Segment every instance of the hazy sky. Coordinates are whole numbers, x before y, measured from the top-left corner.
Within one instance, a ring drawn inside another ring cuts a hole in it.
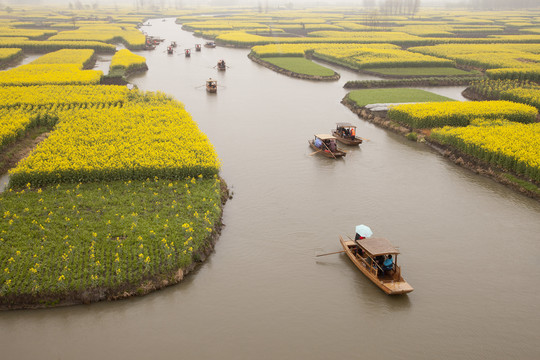
[[[218,5],[222,4],[253,5],[261,4],[276,5],[292,3],[294,5],[304,6],[309,5],[336,5],[363,6],[365,0],[142,0],[146,4],[154,3],[158,5],[162,3],[174,5],[178,1],[185,5],[205,5],[214,4]],[[34,3],[42,5],[51,4],[67,5],[71,3],[73,4],[78,1],[85,5],[97,4],[107,6],[116,4],[119,5],[123,4],[134,5],[136,0],[0,0],[0,4],[29,4]],[[450,3],[463,2],[468,2],[471,0],[421,0],[421,5]],[[375,0],[376,3],[381,3],[385,0]]]
[[[96,4],[100,7],[125,6],[134,7],[137,1],[146,7],[151,4],[158,6],[165,6],[165,8],[172,8],[179,4],[183,6],[209,5],[226,6],[228,5],[255,6],[261,5],[273,8],[290,4],[293,4],[293,8],[301,8],[313,6],[330,6],[334,5],[353,6],[363,7],[367,3],[383,4],[385,0],[0,0],[0,5],[9,5],[13,6],[30,4],[47,5],[51,4],[67,6],[79,2],[84,5],[92,5]],[[469,6],[473,4],[480,4],[484,7],[503,7],[507,8],[511,6],[520,7],[538,7],[540,4],[540,0],[516,0],[512,1],[504,0],[421,0],[421,7],[437,6],[438,7],[448,5],[457,6]]]

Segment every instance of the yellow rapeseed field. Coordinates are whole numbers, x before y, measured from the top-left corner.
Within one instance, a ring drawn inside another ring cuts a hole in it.
[[[59,119],[56,128],[47,139],[38,146],[30,156],[20,162],[17,167],[11,170],[10,185],[21,186],[28,183],[39,186],[50,183],[129,179],[143,179],[154,177],[179,179],[200,174],[213,175],[219,171],[219,162],[213,147],[181,104],[159,94],[145,96],[145,102],[133,101],[121,107],[112,107],[100,109],[79,109],[58,111],[57,115]]]
[[[439,142],[454,146],[458,149],[492,164],[525,176],[540,183],[540,123],[530,124],[510,123],[502,126],[471,126],[454,128],[450,127],[434,130],[431,136]]]

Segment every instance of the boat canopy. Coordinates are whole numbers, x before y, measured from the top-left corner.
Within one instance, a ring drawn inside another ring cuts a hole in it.
[[[356,240],[357,244],[359,245],[369,253],[373,256],[376,256],[390,254],[399,254],[399,250],[392,245],[387,239],[383,238],[364,238],[366,239]]]
[[[351,127],[356,128],[356,126],[350,123],[344,122],[339,122],[335,124],[337,125],[335,126],[340,127]]]
[[[333,136],[329,134],[316,134],[315,137],[320,139],[323,140],[328,140],[326,139],[330,140],[335,139],[333,140],[337,139]]]

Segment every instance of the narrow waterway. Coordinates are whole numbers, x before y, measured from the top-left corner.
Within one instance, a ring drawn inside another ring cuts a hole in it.
[[[2,358],[79,359],[111,358],[132,359],[355,359],[540,359],[537,337],[540,332],[540,292],[537,286],[540,275],[540,204],[491,181],[452,164],[422,144],[414,143],[362,120],[340,104],[345,81],[365,78],[339,68],[342,77],[338,82],[324,83],[287,78],[248,60],[248,49],[205,48],[186,59],[182,50],[203,42],[170,20],[154,20],[144,31],[168,39],[153,51],[141,52],[151,69],[131,80],[142,90],[163,91],[182,101],[216,148],[222,162],[222,173],[234,195],[225,208],[223,233],[208,261],[180,284],[144,297],[117,302],[45,310],[0,312]],[[416,290],[407,296],[389,297],[366,279],[343,254],[315,258],[316,254],[340,250],[338,235],[353,235],[354,226],[363,223],[369,225],[377,236],[385,237],[399,247],[403,276]],[[339,162],[312,154],[307,142],[315,133],[329,132],[336,122],[356,123],[359,135],[370,140],[356,148],[347,148],[348,155]],[[218,80],[218,94],[207,94],[203,85],[210,76]],[[462,88],[434,90],[461,101]],[[177,54],[167,56],[165,48],[173,40],[178,42]],[[229,67],[224,73],[213,68],[219,59],[225,59]]]

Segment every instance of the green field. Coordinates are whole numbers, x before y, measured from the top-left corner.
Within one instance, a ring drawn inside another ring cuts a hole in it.
[[[300,57],[269,57],[262,59],[265,61],[286,70],[301,74],[316,76],[320,76],[325,77],[334,75],[334,71],[323,66],[317,64],[307,59]]]
[[[404,67],[402,68],[379,68],[365,69],[374,73],[378,73],[383,75],[396,76],[450,76],[471,75],[476,73],[470,72],[450,67]]]
[[[155,178],[144,181],[121,181],[105,183],[71,184],[61,184],[43,189],[26,188],[20,191],[10,190],[0,195],[0,206],[3,210],[0,225],[0,306],[13,302],[32,302],[36,300],[58,301],[68,298],[83,302],[88,300],[83,293],[89,289],[106,289],[109,294],[135,290],[146,280],[170,280],[171,274],[197,260],[198,253],[209,244],[221,216],[221,185],[219,179],[198,177],[179,181],[162,180]]]
[[[358,106],[364,106],[369,104],[384,103],[396,103],[419,102],[428,102],[455,101],[449,98],[426,91],[418,89],[402,88],[391,88],[389,89],[364,89],[351,91],[346,97],[355,102]]]

